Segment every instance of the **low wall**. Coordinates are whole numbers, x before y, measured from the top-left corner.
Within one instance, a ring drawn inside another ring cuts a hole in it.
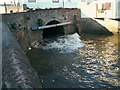
[[[109,31],[106,27],[102,25],[95,20],[91,18],[81,18],[80,23],[81,21],[81,34],[86,34],[99,35],[112,35],[113,33]]]
[[[25,54],[22,50],[17,41],[13,35],[10,31],[8,27],[4,24],[3,23],[2,31],[3,35],[2,33],[2,56],[3,54],[2,63],[2,88],[41,88],[41,84],[38,76],[37,75],[36,71],[32,68]]]
[[[118,33],[119,33],[120,26],[118,25],[120,25],[120,21],[108,19],[109,18],[105,18],[104,20],[97,19],[93,19],[96,21],[100,24],[106,28],[111,32],[115,34]]]

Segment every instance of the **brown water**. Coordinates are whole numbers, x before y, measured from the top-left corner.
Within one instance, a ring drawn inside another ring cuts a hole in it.
[[[42,79],[43,87],[46,88],[90,88],[88,87],[95,88],[103,88],[105,87],[120,88],[120,69],[119,71],[120,65],[120,60],[119,56],[120,54],[120,50],[119,45],[120,47],[119,39],[120,35],[115,35],[111,36],[86,36],[81,36],[81,45],[82,43],[85,45],[78,48],[71,52],[67,52],[65,51],[66,49],[63,49],[57,44],[59,46],[58,48],[46,49],[33,49],[27,53],[28,56],[30,60],[31,64],[35,69],[38,73],[39,77]],[[72,42],[73,43],[76,45],[80,45],[78,43]],[[72,48],[68,47],[67,46],[67,51],[68,50]],[[65,48],[65,46],[61,47],[63,48]],[[63,52],[60,51],[63,50]],[[64,44],[67,45],[69,44]]]

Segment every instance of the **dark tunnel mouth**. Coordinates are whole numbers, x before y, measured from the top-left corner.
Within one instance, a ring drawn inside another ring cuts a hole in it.
[[[57,27],[49,28],[47,29],[43,29],[43,38],[54,38],[64,35],[64,27],[63,26],[59,26]],[[60,23],[60,22],[56,20],[53,20],[49,22],[45,25],[51,25]]]

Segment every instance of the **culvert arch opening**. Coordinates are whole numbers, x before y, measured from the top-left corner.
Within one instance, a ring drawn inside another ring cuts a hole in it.
[[[53,38],[64,35],[64,27],[62,26],[58,26],[56,27],[48,28],[43,30],[43,38]],[[60,22],[56,20],[53,20],[49,22],[45,25],[47,26],[48,25],[59,24]]]

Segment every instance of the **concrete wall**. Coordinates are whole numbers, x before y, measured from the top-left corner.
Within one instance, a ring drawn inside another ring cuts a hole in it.
[[[10,13],[11,9],[13,12],[13,13],[18,12],[24,12],[26,10],[23,10],[23,5],[19,6],[20,7],[16,6],[6,6],[7,12],[5,10],[5,6],[0,6],[0,14],[9,13]]]
[[[10,31],[8,27],[4,24],[2,24],[2,87],[3,89],[8,88],[41,88],[42,86],[40,82],[39,76],[38,78],[36,71],[31,67],[31,66],[25,54],[22,50],[16,39]],[[1,25],[1,21],[0,23]]]
[[[5,13],[5,8],[6,7],[2,6],[0,8],[0,14]]]
[[[120,21],[116,20],[113,20],[106,18],[104,20],[94,19],[95,21],[103,26],[111,32],[115,34],[119,33],[120,26],[118,25],[120,25]]]
[[[85,34],[94,35],[110,35],[114,34],[111,32],[104,26],[95,20],[91,18],[81,18],[80,22],[81,20],[81,34]]]
[[[60,22],[60,23],[69,22],[74,22],[70,25],[64,26],[65,34],[69,34],[74,33],[77,31],[79,34],[80,30],[80,10],[78,9],[38,9],[40,10],[36,10],[22,13],[6,14],[3,15],[3,22],[5,22],[7,24],[11,31],[16,37],[21,46],[22,46],[23,50],[27,50],[28,47],[32,45],[33,46],[37,46],[42,44],[43,43],[43,39],[42,34],[43,34],[43,30],[33,31],[31,29],[32,26],[38,26],[38,19],[42,19],[43,23],[43,25],[45,25],[49,22],[53,20],[56,20]]]
[[[90,3],[82,2],[78,4],[77,7],[77,8],[81,9],[81,18],[91,18],[96,17],[96,4],[94,3]]]
[[[119,18],[120,18],[120,0],[117,0],[116,5],[116,17]]]

